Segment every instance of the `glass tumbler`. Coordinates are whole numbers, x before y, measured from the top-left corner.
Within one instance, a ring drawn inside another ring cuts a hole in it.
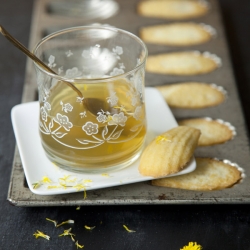
[[[59,166],[70,171],[85,172],[99,172],[124,168],[138,159],[142,150],[146,133],[146,117],[144,93],[144,86],[145,66],[147,55],[147,49],[145,45],[138,37],[124,30],[100,26],[82,26],[62,30],[47,36],[38,43],[34,50],[35,55],[51,68],[55,74],[48,71],[35,63],[39,96],[40,109],[39,126],[41,142],[47,156],[50,160]]]

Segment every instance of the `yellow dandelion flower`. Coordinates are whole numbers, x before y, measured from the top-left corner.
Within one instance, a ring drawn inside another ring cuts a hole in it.
[[[75,182],[76,179],[71,180],[69,179],[70,175],[64,175],[64,177],[59,178],[58,181],[60,185],[61,186],[65,188],[66,189],[68,187],[72,187],[72,185],[68,185],[67,183],[71,182]]]
[[[89,230],[93,230],[95,227],[96,226],[90,227],[86,225],[85,226],[84,225],[85,229]]]
[[[123,225],[123,226],[127,232],[132,233],[137,231],[131,230],[125,225]]]
[[[87,198],[87,193],[85,188],[84,190],[84,198],[83,196],[84,200]]]
[[[35,189],[39,188],[41,184],[39,183],[41,182],[37,182],[32,184],[34,189]]]
[[[109,115],[108,116],[106,122],[109,122],[113,120],[113,117]]]
[[[69,175],[63,175],[65,176],[58,179],[61,180],[67,181],[66,180],[71,176]]]
[[[101,175],[105,177],[110,177],[110,175],[106,173],[102,173]]]
[[[54,223],[55,227],[57,227],[57,221],[47,218],[46,219],[46,220],[51,222]]]
[[[85,186],[81,184],[78,184],[72,187],[77,189],[77,191],[83,190],[81,189],[85,189]]]
[[[78,248],[82,248],[80,249],[84,248],[84,245],[80,245],[77,240],[75,244],[78,250]]]
[[[56,227],[59,227],[65,224],[74,224],[74,220],[70,220],[72,219],[65,221],[60,223],[59,225],[58,223]]]
[[[119,109],[121,113],[122,112],[123,112],[128,115],[132,115],[134,113],[131,113],[131,111],[126,110],[125,107],[121,106],[114,106],[113,108]]]
[[[71,232],[72,228],[70,228],[66,230],[65,229],[63,233],[58,236],[60,237],[65,236],[76,236],[72,233]],[[73,237],[71,237],[71,238],[72,238]]]
[[[165,136],[160,135],[158,136],[157,136],[155,140],[156,140],[156,143],[165,142],[165,141],[170,142],[171,142],[170,138],[169,138]]]
[[[74,243],[75,241],[75,237],[74,239],[73,234],[70,234],[71,239]]]
[[[32,235],[34,235],[36,239],[40,237],[44,238],[48,240],[50,240],[50,236],[49,236],[38,230]]]
[[[45,183],[51,183],[52,182],[48,176],[44,176],[43,178],[42,176],[42,182]]]
[[[188,242],[190,243],[186,246],[185,246],[179,250],[201,250],[202,248],[202,246],[197,244],[196,242]]]

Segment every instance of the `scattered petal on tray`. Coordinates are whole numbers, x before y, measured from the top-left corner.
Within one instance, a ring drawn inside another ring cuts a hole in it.
[[[190,18],[195,18],[204,15],[208,12],[209,8],[209,6],[208,2],[199,0],[163,0],[159,1],[141,1],[138,5],[138,13],[141,15],[150,17],[161,18],[180,20]]]
[[[201,131],[201,135],[199,139],[198,146],[210,146],[212,145],[224,143],[232,139],[236,134],[235,129],[230,123],[222,121],[223,120],[213,120],[210,118],[195,118],[191,119],[185,119],[177,122],[181,126],[188,126],[196,128],[200,130]]]
[[[184,51],[182,52],[173,52],[149,56],[147,62],[146,66],[146,70],[151,73],[154,73],[170,75],[193,75],[206,74],[211,72],[221,66],[221,59],[217,56],[208,52],[204,52],[202,53],[198,51]]]
[[[186,22],[182,23],[174,23],[144,27],[140,29],[140,36],[145,42],[150,43],[166,45],[175,46],[187,46],[201,44],[209,41],[216,33],[215,29],[208,25],[201,23],[200,24],[192,22]]]
[[[210,84],[195,82],[187,82],[183,83],[179,83],[167,85],[159,86],[156,88],[161,92],[169,106],[179,108],[202,108],[214,106],[221,104],[226,98],[226,94],[225,90],[221,87],[214,84]]]
[[[200,131],[194,128],[183,126],[179,126],[168,131],[156,137],[145,149],[142,154],[140,161],[139,167],[139,171],[142,175],[147,176],[151,176],[157,178],[163,177],[181,171],[188,164],[192,157],[195,149],[197,145],[200,134]]]
[[[224,189],[232,186],[237,183],[243,178],[243,174],[241,169],[237,165],[227,161],[221,161],[216,159],[206,158],[196,158],[197,165],[196,170],[188,174],[174,177],[164,178],[151,181],[153,185],[158,186],[191,190],[202,191],[207,191]]]

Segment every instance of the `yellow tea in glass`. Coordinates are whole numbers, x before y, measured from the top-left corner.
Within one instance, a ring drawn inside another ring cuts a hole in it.
[[[51,67],[58,75],[50,74],[36,64],[37,78],[39,93],[40,111],[39,126],[42,145],[49,159],[64,169],[83,172],[100,172],[118,169],[128,166],[138,159],[142,150],[146,133],[146,118],[144,92],[145,63],[147,55],[147,50],[143,42],[131,33],[121,30],[112,28],[84,26],[60,31],[45,38],[38,44],[34,51],[36,55]],[[69,83],[76,88],[70,87]]]

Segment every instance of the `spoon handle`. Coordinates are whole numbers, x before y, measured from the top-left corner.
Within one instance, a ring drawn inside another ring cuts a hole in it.
[[[30,58],[38,64],[49,72],[53,74],[57,75],[53,70],[44,63],[37,57],[31,52],[23,45],[11,35],[10,34],[10,33],[5,30],[1,24],[0,27],[0,31],[4,37],[6,37],[13,45],[19,49]],[[63,80],[63,82],[64,82],[75,91],[77,92],[78,96],[83,97],[81,91],[77,88],[70,82]]]

